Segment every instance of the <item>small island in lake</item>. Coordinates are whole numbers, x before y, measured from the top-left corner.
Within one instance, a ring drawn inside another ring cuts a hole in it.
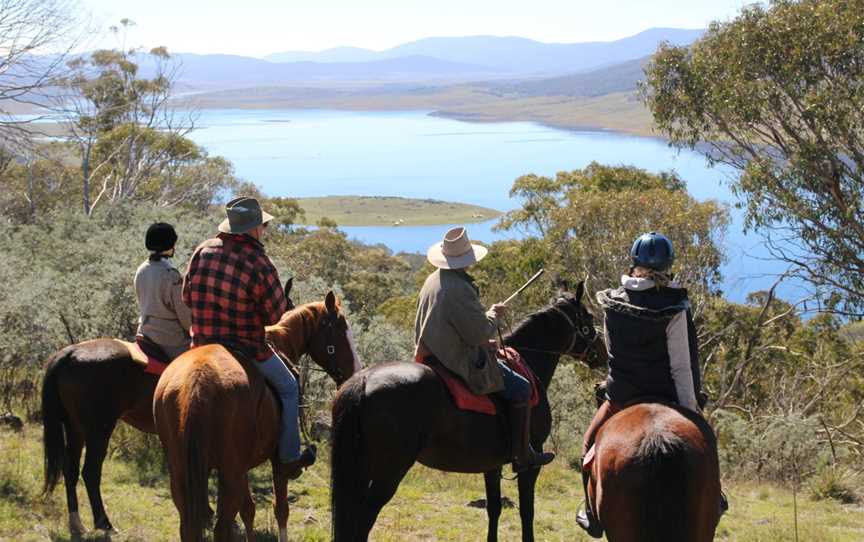
[[[296,198],[305,214],[305,220],[298,221],[312,226],[324,217],[334,221],[341,226],[410,226],[477,223],[495,219],[503,214],[498,210],[467,204],[428,199],[415,199],[385,196],[328,196],[324,197]]]

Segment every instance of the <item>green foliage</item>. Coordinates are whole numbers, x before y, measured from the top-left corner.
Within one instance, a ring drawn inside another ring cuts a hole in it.
[[[864,84],[864,8],[859,1],[829,0],[773,0],[768,8],[755,4],[746,8],[732,21],[712,24],[704,37],[689,48],[662,45],[646,69],[647,82],[642,93],[659,129],[674,145],[704,150],[711,162],[728,164],[742,174],[733,188],[744,198],[748,225],[765,233],[773,253],[795,265],[801,275],[838,296],[848,309],[864,309],[864,204]]]
[[[119,50],[99,50],[69,62],[70,73],[64,83],[73,95],[67,123],[80,158],[82,196],[84,212],[90,215],[93,207],[104,201],[144,200],[165,206],[188,205],[204,210],[227,190],[238,186],[231,164],[222,158],[209,158],[206,152],[185,136],[191,128],[191,120],[183,120],[168,104],[173,92],[173,79],[176,69],[166,49],[162,47],[151,50],[148,56],[156,63],[156,74],[150,79],[139,78],[137,62],[140,52]]]
[[[653,174],[637,168],[625,166],[607,166],[593,163],[584,169],[558,173],[555,179],[527,175],[516,180],[510,194],[522,201],[522,208],[507,214],[498,227],[505,229],[518,228],[538,237],[524,245],[512,246],[503,259],[513,265],[518,261],[533,260],[529,267],[544,263],[547,270],[572,284],[589,276],[594,288],[604,288],[617,283],[619,277],[630,267],[629,248],[635,238],[647,231],[661,231],[671,239],[676,249],[675,273],[697,299],[715,291],[720,281],[719,267],[722,262],[721,241],[728,222],[728,213],[722,205],[714,201],[698,202],[686,192],[685,183],[673,173]],[[527,249],[526,257],[518,257],[523,248]]]

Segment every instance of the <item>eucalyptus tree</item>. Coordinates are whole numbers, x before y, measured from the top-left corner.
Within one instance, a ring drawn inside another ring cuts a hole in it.
[[[702,38],[687,48],[662,44],[647,67],[643,96],[658,129],[673,145],[702,151],[711,163],[723,163],[741,173],[732,188],[741,196],[746,213],[746,226],[761,231],[775,256],[790,263],[792,270],[812,283],[830,307],[860,316],[864,310],[864,0],[772,0],[769,6],[754,5],[743,9],[735,20],[712,24]]]

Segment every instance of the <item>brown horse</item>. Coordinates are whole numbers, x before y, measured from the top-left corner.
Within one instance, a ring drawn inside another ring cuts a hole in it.
[[[716,439],[712,429],[701,416],[680,406],[662,403],[640,403],[624,409],[613,416],[598,431],[595,442],[595,457],[591,470],[589,495],[610,542],[707,542],[713,540],[720,513],[720,480]]]
[[[416,461],[442,471],[485,474],[489,541],[497,541],[497,527],[501,509],[500,480],[502,467],[512,459],[508,425],[495,416],[463,411],[456,408],[448,392],[431,368],[415,363],[390,363],[373,366],[355,375],[341,387],[333,406],[331,505],[333,537],[336,542],[366,541],[381,509],[394,495],[402,478]],[[583,286],[580,282],[576,295],[565,293],[550,306],[532,315],[503,341],[521,354],[540,381],[540,403],[531,411],[532,446],[540,450],[551,429],[551,413],[546,393],[562,353],[585,359],[590,350],[595,350],[592,360],[597,364],[604,362],[605,352],[594,328],[592,318],[581,302]],[[520,473],[518,480],[523,541],[533,541],[534,487],[540,469]]]
[[[177,358],[164,372],[154,393],[153,410],[158,434],[165,450],[171,477],[171,494],[180,516],[180,538],[185,542],[201,542],[206,518],[208,476],[212,469],[218,472],[218,505],[214,538],[216,542],[232,540],[234,519],[239,511],[246,529],[246,541],[254,540],[253,524],[255,509],[248,482],[247,471],[269,459],[273,465],[274,506],[280,542],[287,542],[287,475],[276,462],[280,409],[277,398],[269,389],[252,361],[240,360],[221,345],[208,345],[190,350]],[[339,383],[360,368],[348,323],[340,312],[335,296],[330,292],[323,303],[305,305],[286,314],[270,334],[273,344],[295,359],[306,352]]]
[[[81,533],[85,530],[81,521],[76,490],[81,466],[82,449],[86,447],[83,476],[89,499],[96,529],[112,531],[113,527],[107,515],[101,496],[101,473],[110,438],[119,419],[142,431],[156,434],[152,411],[153,394],[159,377],[143,371],[147,361],[132,343],[114,339],[96,339],[68,346],[52,355],[46,362],[42,390],[43,447],[44,457],[44,491],[47,495],[55,489],[62,473],[65,483],[70,533]],[[286,297],[290,294],[293,282],[290,278],[285,286]],[[288,299],[289,310],[294,304]],[[292,353],[283,351],[289,358]]]

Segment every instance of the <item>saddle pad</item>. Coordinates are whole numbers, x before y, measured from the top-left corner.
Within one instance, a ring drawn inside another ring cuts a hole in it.
[[[153,356],[143,348],[142,348],[136,337],[136,340],[134,344],[136,349],[140,352],[143,357],[147,358],[147,366],[143,368],[145,373],[158,376],[165,372],[165,368],[169,365],[161,360]]]
[[[444,383],[451,395],[457,408],[461,410],[470,411],[490,415],[497,415],[497,410],[495,404],[487,395],[474,394],[461,379],[438,362],[425,359],[417,359],[416,361],[430,367]],[[529,381],[532,389],[530,403],[532,408],[539,403],[539,390],[537,380],[533,373],[524,362],[519,354],[513,349],[509,347],[498,351],[499,358],[505,360],[509,367]]]

